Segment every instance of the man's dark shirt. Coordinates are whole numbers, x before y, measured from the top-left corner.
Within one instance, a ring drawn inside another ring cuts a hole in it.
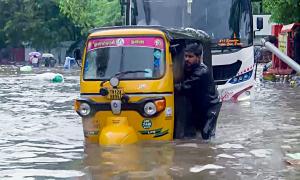
[[[198,110],[206,110],[212,106],[216,104],[219,104],[220,101],[218,96],[218,92],[215,85],[212,74],[210,72],[207,66],[206,65],[201,63],[202,64],[195,64],[187,71],[185,71],[185,78],[181,88],[182,92],[190,99],[193,106],[193,107],[197,107],[201,109]],[[194,112],[195,108],[193,108]]]
[[[218,96],[218,92],[216,88],[212,74],[209,70],[207,66],[203,64],[194,64],[189,69],[185,71],[185,77],[183,82],[179,86],[175,84],[175,88],[178,93],[184,95],[187,101],[185,102],[186,110],[186,115],[187,117],[185,121],[184,135],[187,137],[192,137],[196,135],[196,131],[200,131],[203,139],[208,139],[215,134],[215,130],[218,116],[221,106],[222,105]]]

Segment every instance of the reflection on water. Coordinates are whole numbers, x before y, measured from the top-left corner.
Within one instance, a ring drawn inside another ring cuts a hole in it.
[[[255,91],[255,98],[251,101],[236,103],[224,103],[219,119],[216,139],[209,143],[193,140],[180,140],[172,142],[142,142],[135,145],[116,147],[100,147],[96,145],[86,145],[84,148],[81,120],[73,109],[73,99],[79,95],[79,70],[67,71],[56,69],[51,71],[63,73],[66,82],[60,84],[56,84],[36,78],[35,73],[47,72],[47,69],[37,70],[30,74],[22,74],[14,67],[0,67],[0,172],[0,179],[142,179],[260,179],[296,179],[300,177],[298,166],[290,166],[285,163],[287,153],[295,153],[300,152],[299,140],[300,136],[300,89],[293,89],[280,83],[274,84],[262,84],[258,82]]]

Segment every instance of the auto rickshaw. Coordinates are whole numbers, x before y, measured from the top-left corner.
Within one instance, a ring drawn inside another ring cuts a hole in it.
[[[181,138],[184,130],[184,122],[187,117],[185,112],[186,106],[184,98],[174,92],[174,84],[183,81],[184,49],[187,43],[201,43],[203,47],[203,57],[204,63],[211,67],[210,37],[204,32],[191,29],[170,29],[159,26],[122,26],[120,27],[100,28],[92,30],[89,34],[83,54],[80,81],[80,97],[75,100],[75,110],[82,117],[82,121],[85,139],[86,143],[98,143],[101,145],[108,145],[129,144],[144,140],[172,140],[175,138]]]

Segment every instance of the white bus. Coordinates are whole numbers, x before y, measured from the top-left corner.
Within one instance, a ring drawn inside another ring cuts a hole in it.
[[[221,100],[225,101],[229,100],[238,101],[250,98],[252,88],[254,84],[254,59],[252,13],[251,0],[120,0],[123,13],[126,25],[159,25],[172,28],[191,28],[197,30],[203,30],[211,37],[212,43],[212,55],[213,75],[219,91]]]

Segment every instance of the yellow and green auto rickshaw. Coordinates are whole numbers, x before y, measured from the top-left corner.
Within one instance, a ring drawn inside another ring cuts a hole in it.
[[[186,116],[184,98],[174,92],[174,84],[183,80],[183,68],[184,62],[183,51],[187,43],[201,43],[203,47],[203,62],[211,68],[211,61],[210,40],[208,35],[204,32],[191,29],[180,30],[176,29],[170,29],[159,26],[123,26],[119,27],[101,28],[92,30],[88,37],[82,59],[83,64],[80,79],[80,97],[75,100],[75,110],[82,118],[83,129],[86,142],[97,143],[104,145],[129,144],[142,140],[171,140],[175,138],[180,138],[182,133]]]

